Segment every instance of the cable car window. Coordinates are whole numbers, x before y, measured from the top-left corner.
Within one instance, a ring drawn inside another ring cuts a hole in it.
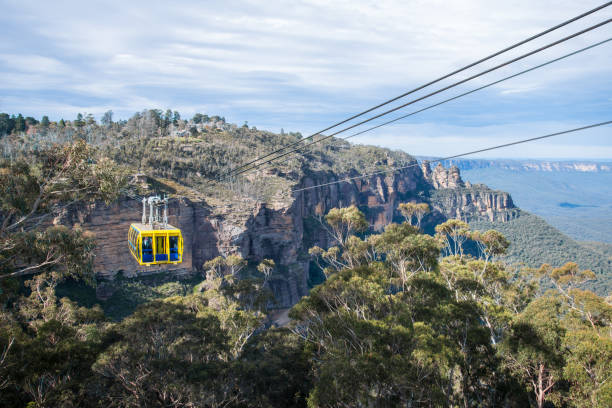
[[[161,236],[163,237],[156,237],[156,253],[165,253],[165,237]]]
[[[177,261],[179,260],[178,249],[178,236],[170,236],[169,239],[170,259],[170,261]]]
[[[168,257],[166,249],[166,236],[158,236],[155,243],[156,245],[156,249],[155,260],[158,261],[168,261]]]
[[[143,237],[142,240],[142,261],[145,262],[153,262],[153,258],[152,237]]]

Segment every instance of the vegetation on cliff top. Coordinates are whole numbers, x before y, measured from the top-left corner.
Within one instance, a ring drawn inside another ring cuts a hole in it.
[[[150,176],[168,179],[211,196],[238,202],[245,199],[273,201],[287,196],[289,187],[307,171],[332,171],[339,174],[354,171],[361,172],[385,168],[390,164],[402,165],[414,161],[412,157],[403,152],[369,146],[355,145],[336,139],[331,143],[315,144],[298,154],[288,156],[257,172],[218,183],[213,181],[224,176],[230,171],[255,158],[300,140],[301,134],[293,132],[276,134],[251,127],[226,123],[223,117],[197,114],[190,120],[183,120],[178,112],[154,110],[146,110],[136,114],[127,121],[113,121],[110,111],[99,125],[91,115],[81,115],[74,121],[49,122],[45,125],[35,120],[20,131],[13,127],[4,136],[0,127],[0,154],[11,157],[21,154],[41,150],[56,143],[64,143],[83,140],[98,148],[101,154],[128,168],[134,173],[144,173]]]

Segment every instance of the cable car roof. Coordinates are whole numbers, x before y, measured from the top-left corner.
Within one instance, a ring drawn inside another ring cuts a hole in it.
[[[157,231],[171,231],[171,230],[175,231],[180,232],[180,229],[169,224],[158,223],[150,224],[134,223],[130,225],[138,231],[142,233]]]

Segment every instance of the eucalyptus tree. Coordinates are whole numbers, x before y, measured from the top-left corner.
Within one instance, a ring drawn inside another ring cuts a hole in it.
[[[516,299],[516,288],[512,291],[511,277],[500,264],[462,255],[462,245],[471,233],[467,224],[453,219],[439,228],[437,238],[420,233],[419,228],[408,223],[388,225],[383,233],[371,235],[364,240],[350,234],[367,228],[351,228],[363,218],[355,209],[332,209],[326,218],[335,241],[343,244],[324,250],[315,246],[310,253],[327,262],[327,280],[315,288],[291,310],[291,317],[296,321],[293,331],[302,338],[313,357],[314,388],[309,397],[311,406],[494,406],[509,400],[520,400],[520,396],[511,396],[507,390],[514,380],[501,371],[497,343],[513,317],[507,306]],[[440,248],[448,246],[453,255],[439,261]]]
[[[117,198],[126,181],[125,172],[108,159],[95,157],[95,151],[82,140],[69,145],[53,147],[35,154],[33,159],[4,160],[0,162],[0,274],[0,280],[33,274],[41,271],[58,268],[73,276],[85,276],[91,271],[91,253],[94,243],[92,239],[79,229],[70,229],[60,226],[47,227],[45,222],[53,215],[77,202],[101,199],[109,202]]]

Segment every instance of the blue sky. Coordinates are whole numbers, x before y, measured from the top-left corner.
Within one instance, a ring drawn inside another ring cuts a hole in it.
[[[196,112],[225,116],[229,121],[275,131],[297,131],[308,134],[587,10],[604,2],[585,0],[441,1],[207,1],[146,2],[136,1],[0,1],[0,112],[21,113],[38,117],[47,113],[52,119],[73,118],[79,112],[93,113],[97,117],[110,108],[122,119],[145,108],[174,109],[188,117]],[[590,51],[411,118],[353,139],[355,143],[376,144],[422,155],[446,155],[612,119],[612,42]],[[487,154],[496,157],[579,158],[612,159],[612,125]],[[612,23],[595,31],[462,86],[444,95],[413,105],[413,110],[612,36]],[[611,7],[457,77],[470,75],[612,16]]]

